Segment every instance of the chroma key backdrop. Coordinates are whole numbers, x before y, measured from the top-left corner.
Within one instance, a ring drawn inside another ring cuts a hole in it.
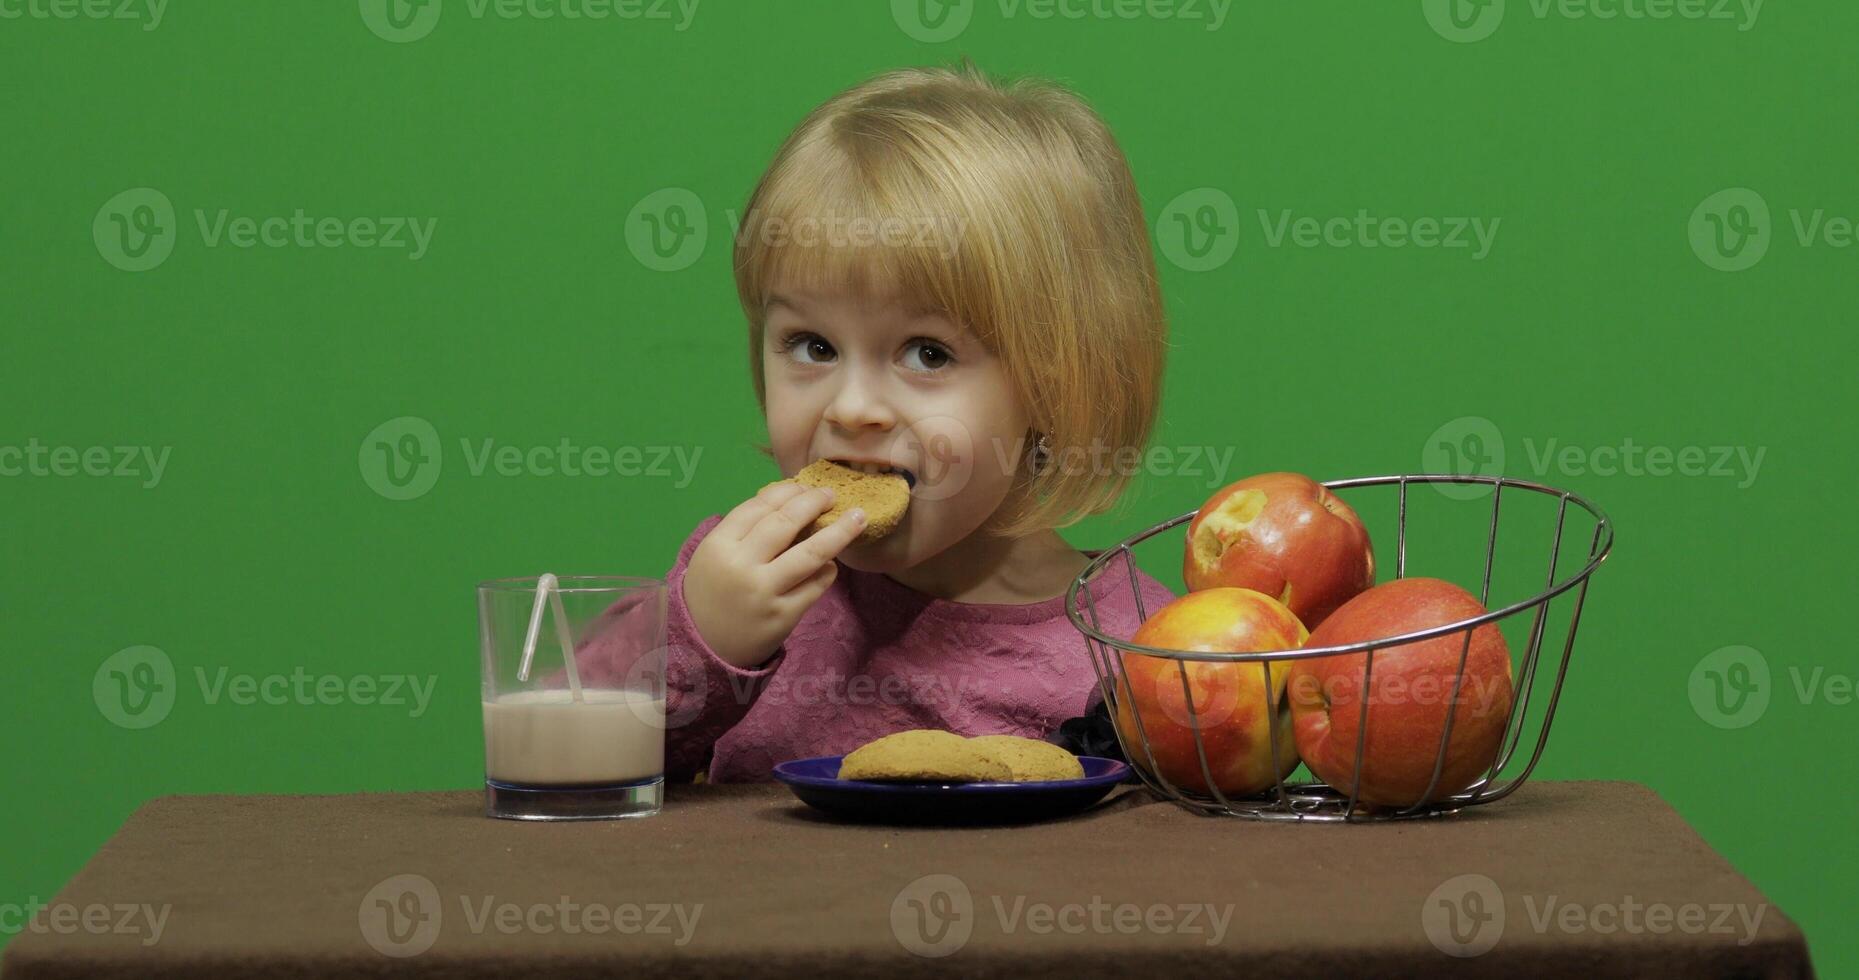
[[[780,475],[766,457],[729,256],[743,203],[783,136],[830,95],[892,67],[973,63],[990,74],[1057,78],[1087,98],[1118,136],[1142,194],[1168,314],[1169,346],[1161,418],[1144,454],[1126,460],[1136,477],[1118,507],[1063,531],[1078,548],[1104,548],[1251,473],[1291,469],[1324,479],[1399,473],[1504,474],[1573,490],[1607,509],[1619,541],[1594,582],[1538,779],[1621,779],[1649,784],[1806,931],[1822,976],[1859,975],[1851,911],[1859,645],[1851,631],[1859,307],[1859,6],[1843,0],[1406,0],[1320,4],[1235,0],[266,0],[0,0],[0,599],[10,805],[0,812],[0,939],[10,939],[142,802],[159,795],[477,788],[482,775],[475,582],[548,570],[662,576],[690,530]],[[1180,566],[1161,560],[1146,570],[1179,591]],[[934,236],[934,223],[870,232]]]

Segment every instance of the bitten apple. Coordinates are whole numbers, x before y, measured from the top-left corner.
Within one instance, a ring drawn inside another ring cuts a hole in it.
[[[1248,477],[1218,490],[1205,502],[1188,527],[1183,579],[1190,592],[1217,587],[1240,587],[1262,592],[1283,602],[1310,629],[1315,630],[1331,612],[1375,583],[1375,565],[1369,533],[1353,509],[1318,482],[1300,474],[1277,472]]]
[[[1183,789],[1204,793],[1210,790],[1194,740],[1197,725],[1214,785],[1228,795],[1250,795],[1271,788],[1298,764],[1284,691],[1287,662],[1273,661],[1269,673],[1263,664],[1180,661],[1127,652],[1122,659],[1128,687],[1117,687],[1116,722],[1131,762]],[[1183,595],[1152,614],[1131,638],[1136,644],[1167,649],[1214,652],[1256,652],[1294,649],[1303,645],[1309,633],[1287,608],[1269,596],[1248,589],[1218,588]],[[1193,708],[1191,715],[1181,679],[1184,669]],[[1277,715],[1275,758],[1271,717]]]
[[[1489,622],[1472,630],[1468,649],[1465,631],[1376,650],[1371,672],[1366,652],[1298,660],[1290,666],[1287,683],[1299,753],[1312,772],[1339,792],[1348,793],[1355,777],[1358,728],[1362,716],[1363,674],[1369,672],[1366,734],[1362,746],[1361,802],[1389,806],[1411,806],[1425,798],[1434,802],[1467,789],[1491,766],[1500,748],[1513,699],[1511,658],[1499,626]],[[1385,583],[1359,595],[1335,611],[1308,639],[1311,646],[1347,645],[1429,629],[1482,615],[1487,611],[1477,599],[1456,585],[1435,578],[1408,578]],[[1453,726],[1436,787],[1428,794],[1449,710],[1453,711]],[[1466,659],[1454,709],[1454,680],[1463,650]]]

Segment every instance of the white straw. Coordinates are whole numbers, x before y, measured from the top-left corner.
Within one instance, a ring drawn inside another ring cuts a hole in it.
[[[571,634],[558,587],[552,580],[549,595],[556,626],[557,637],[562,651],[573,701],[585,703],[580,683]]]
[[[520,665],[518,679],[524,682],[528,681],[538,640],[544,603],[548,603],[554,615],[557,638],[563,654],[572,700],[579,703],[585,703],[573,649],[572,635],[560,596],[559,579],[551,573],[544,573],[537,580],[535,601],[525,635],[523,658]]]
[[[553,574],[546,573],[538,578],[532,613],[528,623],[525,637],[523,654],[518,675],[520,681],[528,682],[534,656],[544,605],[549,594],[556,587],[557,579]]]

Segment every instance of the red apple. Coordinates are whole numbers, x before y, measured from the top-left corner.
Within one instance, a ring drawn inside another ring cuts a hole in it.
[[[1334,610],[1375,583],[1374,556],[1368,532],[1354,510],[1319,483],[1301,474],[1279,472],[1252,476],[1230,484],[1209,497],[1189,525],[1183,570],[1183,579],[1190,592],[1219,587],[1249,588],[1279,599],[1313,631]]]
[[[1297,766],[1289,709],[1283,696],[1287,662],[1274,662],[1269,673],[1263,664],[1179,661],[1128,652],[1122,656],[1127,687],[1118,684],[1115,720],[1131,762],[1181,788],[1206,794],[1209,788],[1194,738],[1197,725],[1215,787],[1229,795],[1251,795],[1272,787]],[[1220,588],[1186,594],[1159,609],[1143,623],[1131,639],[1137,644],[1168,649],[1215,652],[1254,652],[1295,649],[1302,646],[1309,633],[1282,603],[1253,590]],[[1266,697],[1268,685],[1277,718],[1276,759]],[[1184,670],[1193,711],[1181,683]]]
[[[1390,806],[1412,806],[1423,799],[1439,800],[1467,789],[1492,765],[1502,742],[1513,698],[1511,658],[1503,635],[1494,622],[1473,629],[1468,649],[1465,631],[1375,650],[1372,672],[1365,652],[1293,661],[1287,681],[1299,753],[1314,774],[1346,795],[1355,779],[1358,726],[1362,716],[1363,674],[1370,673],[1366,735],[1362,747],[1361,802]],[[1309,638],[1309,646],[1347,645],[1429,629],[1485,614],[1483,604],[1460,587],[1438,579],[1408,578],[1382,584],[1343,604]],[[1428,794],[1449,710],[1454,721],[1437,784]],[[1465,664],[1454,709],[1454,680],[1464,650]]]

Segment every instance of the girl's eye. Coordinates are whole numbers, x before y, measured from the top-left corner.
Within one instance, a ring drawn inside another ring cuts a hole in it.
[[[953,355],[943,345],[927,340],[914,340],[907,346],[906,365],[914,370],[928,372],[941,370],[954,361]]]
[[[801,363],[823,363],[831,360],[836,355],[831,345],[814,333],[800,332],[785,337],[781,343],[781,348],[785,354]]]
[[[833,346],[817,334],[801,331],[782,338],[778,346],[784,354],[798,363],[809,364],[829,363],[837,357]],[[916,339],[906,346],[905,365],[912,370],[925,373],[943,370],[955,361],[953,354],[943,344],[927,339]]]

